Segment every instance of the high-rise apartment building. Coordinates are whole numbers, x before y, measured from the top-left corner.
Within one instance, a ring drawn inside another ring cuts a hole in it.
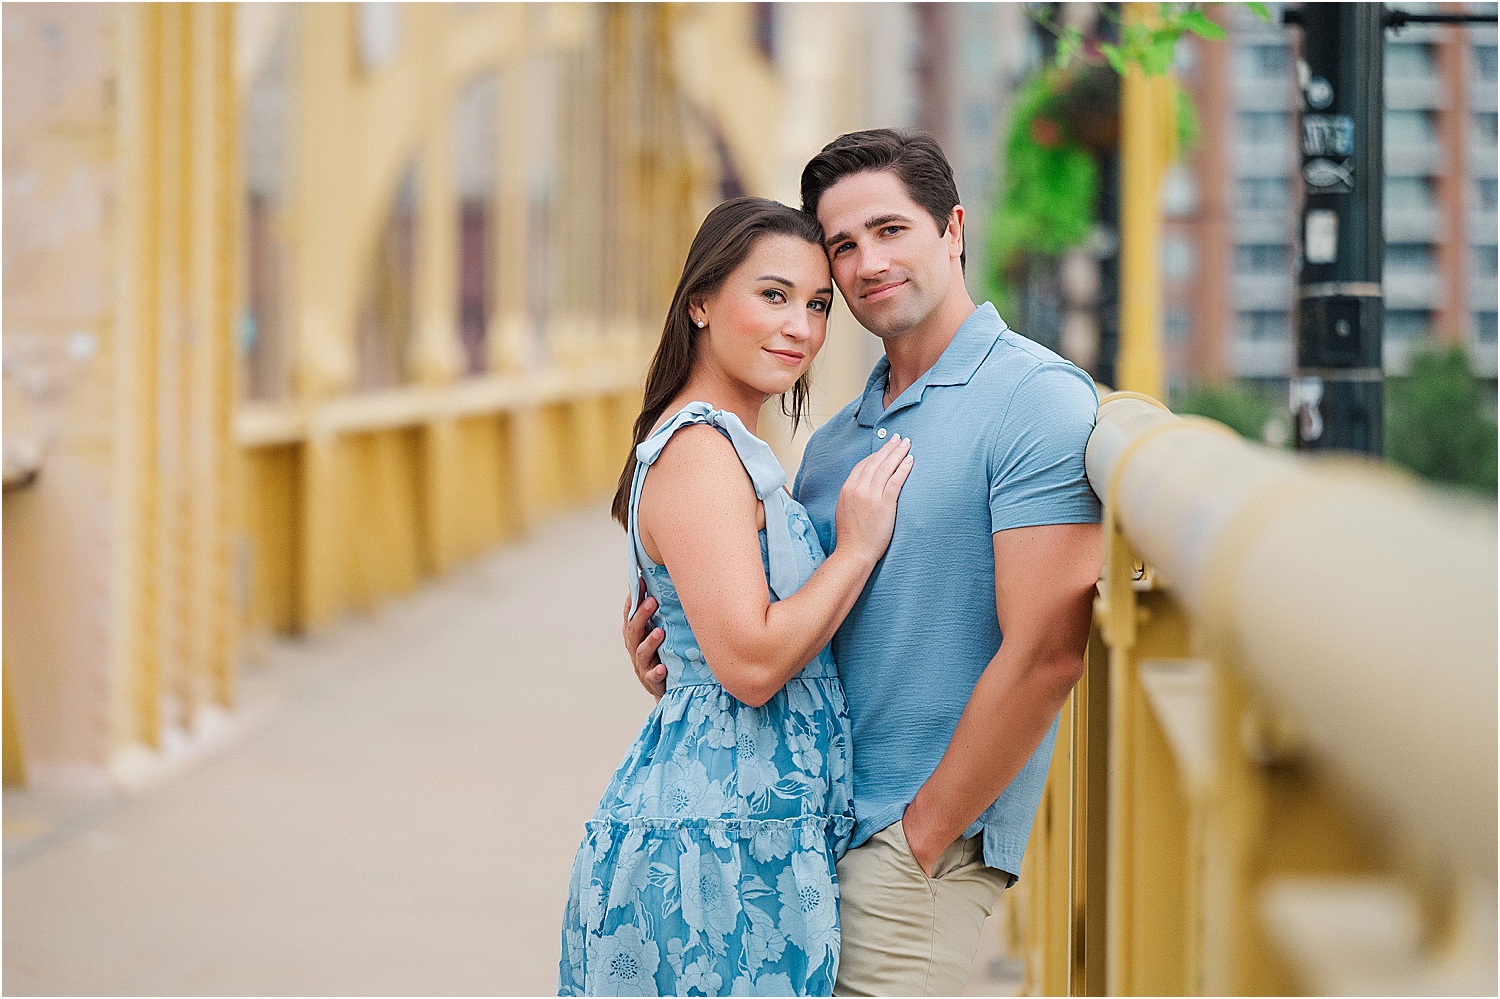
[[[1264,24],[1239,6],[1222,8],[1230,42],[1186,45],[1179,71],[1199,110],[1203,132],[1201,144],[1170,177],[1164,189],[1164,338],[1173,385],[1230,378],[1256,380],[1281,389],[1292,366],[1300,189],[1296,135],[1298,34],[1278,23]],[[1385,54],[1385,369],[1393,374],[1405,371],[1415,348],[1426,341],[1464,344],[1482,377],[1496,378],[1496,118],[1497,104],[1496,31],[1493,25],[1413,25],[1387,35]],[[1494,12],[1495,4],[1469,4],[1467,9]],[[1402,4],[1411,10],[1437,5]]]

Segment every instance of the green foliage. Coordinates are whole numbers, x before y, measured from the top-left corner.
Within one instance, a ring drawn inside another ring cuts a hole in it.
[[[1247,439],[1261,442],[1283,430],[1287,419],[1284,402],[1263,391],[1232,382],[1193,385],[1174,397],[1171,409],[1181,415],[1196,415],[1210,418],[1226,425]],[[1272,426],[1272,435],[1267,434],[1268,424]]]
[[[1098,169],[1095,158],[1070,135],[1055,113],[1057,100],[1069,80],[1064,71],[1048,69],[1027,79],[1016,96],[1012,121],[1006,144],[1005,190],[991,231],[993,259],[1005,263],[1016,250],[1052,254],[1081,243],[1088,237],[1096,216]]]
[[[1098,136],[1080,142],[1080,117],[1092,117],[1097,127],[1099,114],[1090,106],[1103,98],[1089,72],[1101,59],[1121,75],[1134,65],[1151,77],[1170,71],[1178,41],[1187,33],[1209,40],[1224,40],[1226,31],[1203,14],[1201,4],[1161,3],[1156,25],[1123,21],[1110,5],[1101,5],[1101,13],[1119,24],[1120,42],[1111,44],[1086,39],[1077,26],[1058,27],[1045,12],[1032,11],[1033,19],[1057,36],[1055,61],[1027,77],[1015,96],[1011,126],[1004,147],[1005,190],[996,206],[990,230],[991,271],[985,277],[990,298],[1004,312],[1010,305],[1010,284],[1023,254],[1053,255],[1082,244],[1093,230],[1097,212],[1098,165],[1091,147],[1098,148]],[[1202,131],[1189,93],[1173,80],[1178,151],[1186,151],[1196,145]],[[1265,4],[1250,3],[1253,14],[1269,22]],[[1105,114],[1116,114],[1118,98],[1111,95]]]
[[[1223,41],[1227,36],[1225,30],[1202,13],[1201,4],[1159,3],[1158,24],[1126,22],[1107,5],[1101,6],[1101,14],[1119,24],[1120,41],[1116,43],[1100,43],[1097,50],[1115,71],[1123,75],[1131,65],[1138,66],[1147,77],[1161,75],[1169,70],[1175,57],[1175,48],[1182,36],[1189,33],[1206,40]],[[1058,28],[1046,14],[1033,12],[1032,17],[1058,37],[1055,65],[1062,69],[1068,66],[1085,50],[1085,39],[1077,27]],[[1265,3],[1250,3],[1246,5],[1257,18],[1269,23],[1270,15]]]
[[[1497,479],[1497,430],[1495,421],[1485,415],[1480,383],[1471,370],[1467,353],[1461,346],[1444,349],[1423,351],[1414,355],[1408,376],[1386,380],[1385,403],[1385,447],[1387,460],[1429,480],[1495,495]]]

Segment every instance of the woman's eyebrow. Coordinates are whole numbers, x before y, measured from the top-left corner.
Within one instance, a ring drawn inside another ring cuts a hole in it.
[[[789,289],[794,289],[795,286],[793,282],[783,277],[776,275],[763,275],[756,279],[758,281],[771,281],[782,285]]]

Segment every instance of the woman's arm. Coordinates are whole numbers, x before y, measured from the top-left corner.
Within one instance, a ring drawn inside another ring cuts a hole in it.
[[[791,597],[771,604],[757,537],[760,503],[731,443],[710,426],[679,429],[665,448],[643,484],[639,516],[643,544],[652,558],[668,569],[706,663],[729,693],[753,707],[764,703],[824,648],[854,603],[889,542],[899,493],[912,466],[908,441],[895,439],[855,467],[841,492],[837,515],[839,544],[805,584]]]

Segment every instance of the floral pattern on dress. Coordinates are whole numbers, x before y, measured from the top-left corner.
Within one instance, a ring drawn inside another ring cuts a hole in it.
[[[836,865],[852,834],[850,727],[841,684],[827,649],[765,704],[754,708],[737,700],[714,680],[702,657],[665,568],[645,563],[641,570],[659,607],[654,623],[665,627],[661,658],[668,667],[668,689],[616,771],[586,831],[574,864],[562,932],[559,995],[832,995],[840,949]],[[798,573],[803,582],[824,555],[800,505],[787,501],[788,531],[808,546]],[[758,487],[775,488],[764,473],[771,452],[746,456],[745,436],[728,434]],[[665,431],[690,422],[716,423],[728,414],[684,411]],[[638,470],[633,499],[645,474]],[[765,536],[761,549],[770,574]]]

